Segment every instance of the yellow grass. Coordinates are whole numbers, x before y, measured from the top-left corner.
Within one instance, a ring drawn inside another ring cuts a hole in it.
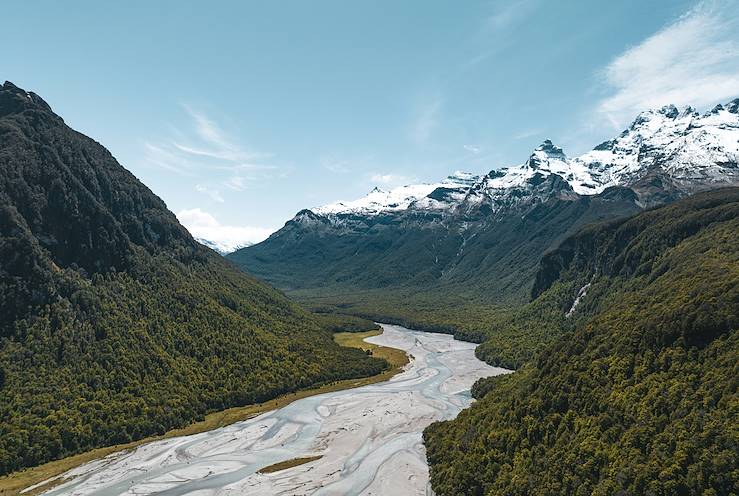
[[[359,348],[372,351],[373,356],[386,359],[390,365],[389,369],[379,374],[365,378],[344,380],[314,388],[299,391],[281,396],[264,403],[232,408],[207,415],[203,420],[158,436],[152,436],[129,443],[100,448],[0,477],[0,496],[15,495],[25,488],[48,480],[48,482],[23,495],[34,495],[51,488],[63,481],[55,478],[72,469],[86,463],[120,451],[129,450],[146,443],[167,438],[196,434],[225,426],[248,419],[265,412],[283,407],[296,400],[315,395],[363,386],[387,380],[399,372],[408,362],[408,355],[401,350],[394,349],[363,342],[364,338],[382,334],[381,329],[358,333],[343,332],[334,334],[335,341],[342,346]],[[302,458],[295,460],[306,460]]]
[[[273,464],[258,470],[258,473],[271,473],[283,470],[311,462],[322,458],[322,455],[315,456],[296,458]]]
[[[364,379],[370,381],[367,383],[374,383],[389,379],[402,369],[408,362],[408,355],[403,351],[398,349],[385,347],[363,341],[366,338],[382,334],[382,330],[374,330],[357,333],[345,332],[334,334],[334,339],[340,346],[359,348],[365,350],[371,350],[373,356],[385,359],[390,365],[390,369],[378,375]]]

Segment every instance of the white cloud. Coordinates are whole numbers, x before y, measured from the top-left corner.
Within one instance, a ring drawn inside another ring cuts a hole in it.
[[[248,182],[246,178],[242,176],[231,176],[224,182],[224,186],[235,191],[244,191],[247,187],[247,182]]]
[[[669,104],[705,107],[739,96],[739,11],[735,2],[720,2],[702,3],[674,22],[614,59],[602,72],[602,80],[613,92],[597,104],[597,113],[619,129],[640,111]]]
[[[186,176],[193,176],[192,172],[188,166],[188,164],[175,154],[168,150],[160,146],[145,142],[144,147],[146,160],[150,163],[175,173]]]
[[[533,6],[532,0],[519,0],[514,2],[506,1],[498,2],[493,5],[492,12],[485,20],[484,29],[495,31],[507,28],[515,24],[519,21],[524,19],[526,15]]]
[[[478,146],[466,144],[467,145],[463,145],[463,148],[468,151],[472,152],[474,154],[478,154],[481,152],[481,148]]]
[[[513,136],[513,139],[520,140],[521,140],[533,137],[539,135],[541,135],[543,131],[539,129],[527,129],[529,130],[525,130],[521,131]]]
[[[208,196],[214,201],[220,203],[224,203],[224,199],[221,195],[219,190],[210,188],[204,185],[200,184],[195,184],[195,190]]]
[[[183,210],[177,213],[177,218],[190,232],[196,238],[210,242],[211,246],[224,253],[230,252],[240,247],[260,242],[267,238],[276,229],[253,226],[235,226],[223,225],[212,215],[198,208]]]
[[[277,177],[285,173],[282,167],[268,163],[274,154],[252,150],[238,143],[212,119],[186,104],[181,104],[189,118],[188,126],[183,126],[185,130],[173,127],[172,138],[153,144],[148,142],[144,142],[144,155],[147,162],[178,174],[207,180],[208,186],[201,184],[195,186],[196,190],[206,194],[219,203],[225,201],[219,190],[223,188],[235,191],[241,191],[254,184]]]
[[[380,185],[392,187],[396,186],[407,185],[417,182],[419,181],[415,178],[407,176],[395,174],[376,174],[371,175],[369,179],[375,185],[380,184]]]
[[[333,156],[322,156],[319,160],[320,165],[325,169],[331,172],[341,174],[350,172],[351,168],[349,162],[338,158]]]
[[[415,110],[410,129],[410,137],[413,142],[418,145],[423,145],[428,141],[432,134],[439,124],[443,100],[440,95],[436,94],[430,97],[425,99]]]

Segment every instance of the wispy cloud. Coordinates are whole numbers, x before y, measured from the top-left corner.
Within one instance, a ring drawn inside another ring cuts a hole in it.
[[[530,9],[535,3],[531,0],[519,0],[515,1],[498,1],[492,4],[492,10],[489,16],[485,19],[483,29],[487,30],[498,31],[510,27],[525,18]]]
[[[376,173],[369,176],[369,178],[371,183],[375,185],[381,185],[387,187],[395,187],[414,183],[419,181],[414,177],[396,174],[386,174]]]
[[[241,191],[264,180],[284,175],[285,169],[272,163],[273,154],[254,150],[240,143],[224,130],[214,119],[186,104],[181,105],[188,118],[184,126],[173,127],[172,136],[157,143],[144,142],[144,155],[147,162],[178,174],[200,179],[195,186],[195,190],[206,195],[214,201],[221,203],[225,201],[220,190]]]
[[[220,191],[201,184],[195,184],[195,190],[206,195],[216,202],[220,203],[224,203],[225,199],[221,196]]]
[[[192,176],[193,173],[187,162],[182,160],[179,155],[161,146],[152,144],[148,142],[144,142],[144,154],[147,162],[172,172],[186,176]]]
[[[327,155],[319,158],[319,163],[321,167],[333,173],[342,174],[346,173],[351,172],[352,169],[348,160],[343,160],[332,155]]]
[[[739,11],[735,2],[702,2],[674,22],[612,60],[601,74],[602,80],[611,93],[597,104],[597,113],[618,129],[644,109],[670,104],[704,107],[739,95]]]
[[[466,144],[462,147],[466,150],[474,154],[480,154],[482,150],[481,149],[480,147],[475,145]]]
[[[239,163],[270,158],[272,154],[247,150],[243,146],[233,142],[224,130],[213,120],[203,113],[196,110],[188,104],[182,104],[182,106],[192,119],[196,133],[206,147],[200,147],[174,142],[174,146],[186,153]]]
[[[489,13],[482,21],[473,36],[474,43],[480,47],[462,66],[463,70],[470,69],[491,57],[505,50],[515,39],[510,33],[526,20],[531,11],[537,6],[540,0],[518,0],[512,1],[498,0],[491,3]]]
[[[177,215],[178,219],[190,232],[194,237],[213,242],[224,251],[231,251],[245,245],[259,242],[267,238],[276,229],[267,227],[249,226],[241,226],[223,225],[211,214],[198,208],[181,210]]]
[[[409,135],[410,134],[411,141],[417,145],[425,145],[440,122],[443,100],[438,91],[430,96],[424,96],[421,102],[416,106],[411,123]]]
[[[513,138],[517,140],[521,140],[533,137],[542,134],[542,130],[538,129],[528,129],[519,132],[514,135]]]

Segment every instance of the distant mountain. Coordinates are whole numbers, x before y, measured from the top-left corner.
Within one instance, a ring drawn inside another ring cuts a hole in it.
[[[739,183],[739,97],[725,106],[719,105],[702,115],[689,106],[680,112],[674,105],[643,112],[618,137],[600,144],[585,154],[571,159],[548,139],[537,147],[524,164],[492,171],[484,177],[458,171],[440,183],[402,186],[389,191],[374,189],[364,198],[349,202],[339,202],[316,208],[312,212],[338,222],[345,216],[377,216],[409,210],[449,212],[453,214],[468,213],[484,207],[496,212],[529,195],[530,190],[555,175],[568,184],[560,193],[572,192],[578,195],[597,195],[610,187],[619,186],[633,188],[639,195],[640,201],[645,205],[661,201],[663,197],[653,198],[649,184],[658,181],[661,189],[673,199],[699,191]]]
[[[438,183],[405,186],[388,191],[375,189],[362,199],[303,210],[267,240],[227,256],[243,268],[314,305],[338,305],[345,310],[372,317],[383,317],[436,329],[458,328],[459,316],[446,315],[437,319],[435,302],[446,301],[444,313],[458,307],[462,315],[470,312],[464,308],[470,301],[482,305],[520,303],[529,299],[538,263],[544,253],[588,223],[633,214],[645,208],[675,200],[699,191],[739,184],[739,99],[701,115],[689,107],[681,111],[673,106],[643,112],[620,135],[573,159],[548,139],[535,149],[524,163],[478,176],[459,172]]]
[[[254,243],[248,242],[235,242],[237,243],[210,240],[200,237],[193,238],[198,242],[212,249],[222,255],[226,255],[235,251],[239,249],[249,247]]]
[[[100,446],[122,443],[182,426],[211,411],[256,402],[312,385],[379,372],[386,365],[358,350],[337,347],[325,325],[274,289],[248,275],[194,240],[160,199],[118,163],[102,145],[68,127],[39,96],[6,82],[0,89],[0,475]]]
[[[533,302],[516,310],[509,324],[524,330],[516,339],[532,334],[545,343],[537,355],[516,373],[477,381],[472,391],[478,401],[452,421],[433,424],[424,432],[433,490],[439,495],[507,495],[602,494],[623,495],[698,494],[731,495],[737,492],[737,367],[739,352],[739,188],[726,188],[699,194],[634,216],[585,228],[546,255],[537,274]],[[503,325],[498,332],[509,333]]]
[[[432,202],[450,201],[450,203],[463,200],[466,193],[479,179],[479,177],[465,172],[456,172],[438,183],[401,186],[388,191],[375,187],[367,196],[355,201],[333,203],[311,210],[316,214],[328,217],[349,215],[366,216],[372,216],[396,212],[401,212],[410,208],[426,208],[431,209],[438,205]]]

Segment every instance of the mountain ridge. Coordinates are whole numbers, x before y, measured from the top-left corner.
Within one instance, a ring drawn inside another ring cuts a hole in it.
[[[313,305],[340,305],[344,311],[361,313],[364,317],[381,318],[392,316],[379,291],[405,302],[433,293],[432,299],[443,298],[452,308],[465,300],[487,305],[525,302],[529,298],[536,268],[542,254],[587,223],[628,215],[705,190],[739,183],[739,98],[703,114],[670,107],[643,112],[618,136],[571,160],[562,149],[546,139],[523,164],[478,175],[460,172],[439,183],[403,186],[389,192],[375,191],[361,199],[301,211],[265,241],[227,255],[238,265]],[[359,291],[367,292],[367,298],[348,296]],[[692,154],[699,145],[707,150]]]
[[[465,172],[457,172],[438,183],[407,185],[386,191],[375,188],[366,197],[350,202],[342,201],[310,209],[314,213],[328,217],[351,214],[376,215],[416,208],[439,209],[432,202],[423,200],[439,200],[431,196],[435,191],[448,187],[458,190],[469,185],[466,196],[494,195],[495,192],[524,186],[527,182],[541,180],[540,176],[557,174],[579,195],[597,194],[612,186],[638,187],[638,182],[647,176],[651,167],[668,164],[668,169],[664,171],[671,177],[684,182],[682,196],[707,188],[730,184],[739,180],[739,97],[723,105],[719,105],[701,115],[690,106],[681,111],[673,105],[641,112],[619,136],[598,145],[592,150],[571,159],[549,139],[544,140],[522,165],[499,168],[481,176]],[[699,145],[709,149],[701,152]],[[650,204],[648,197],[643,204]],[[473,201],[465,197],[464,202]]]

